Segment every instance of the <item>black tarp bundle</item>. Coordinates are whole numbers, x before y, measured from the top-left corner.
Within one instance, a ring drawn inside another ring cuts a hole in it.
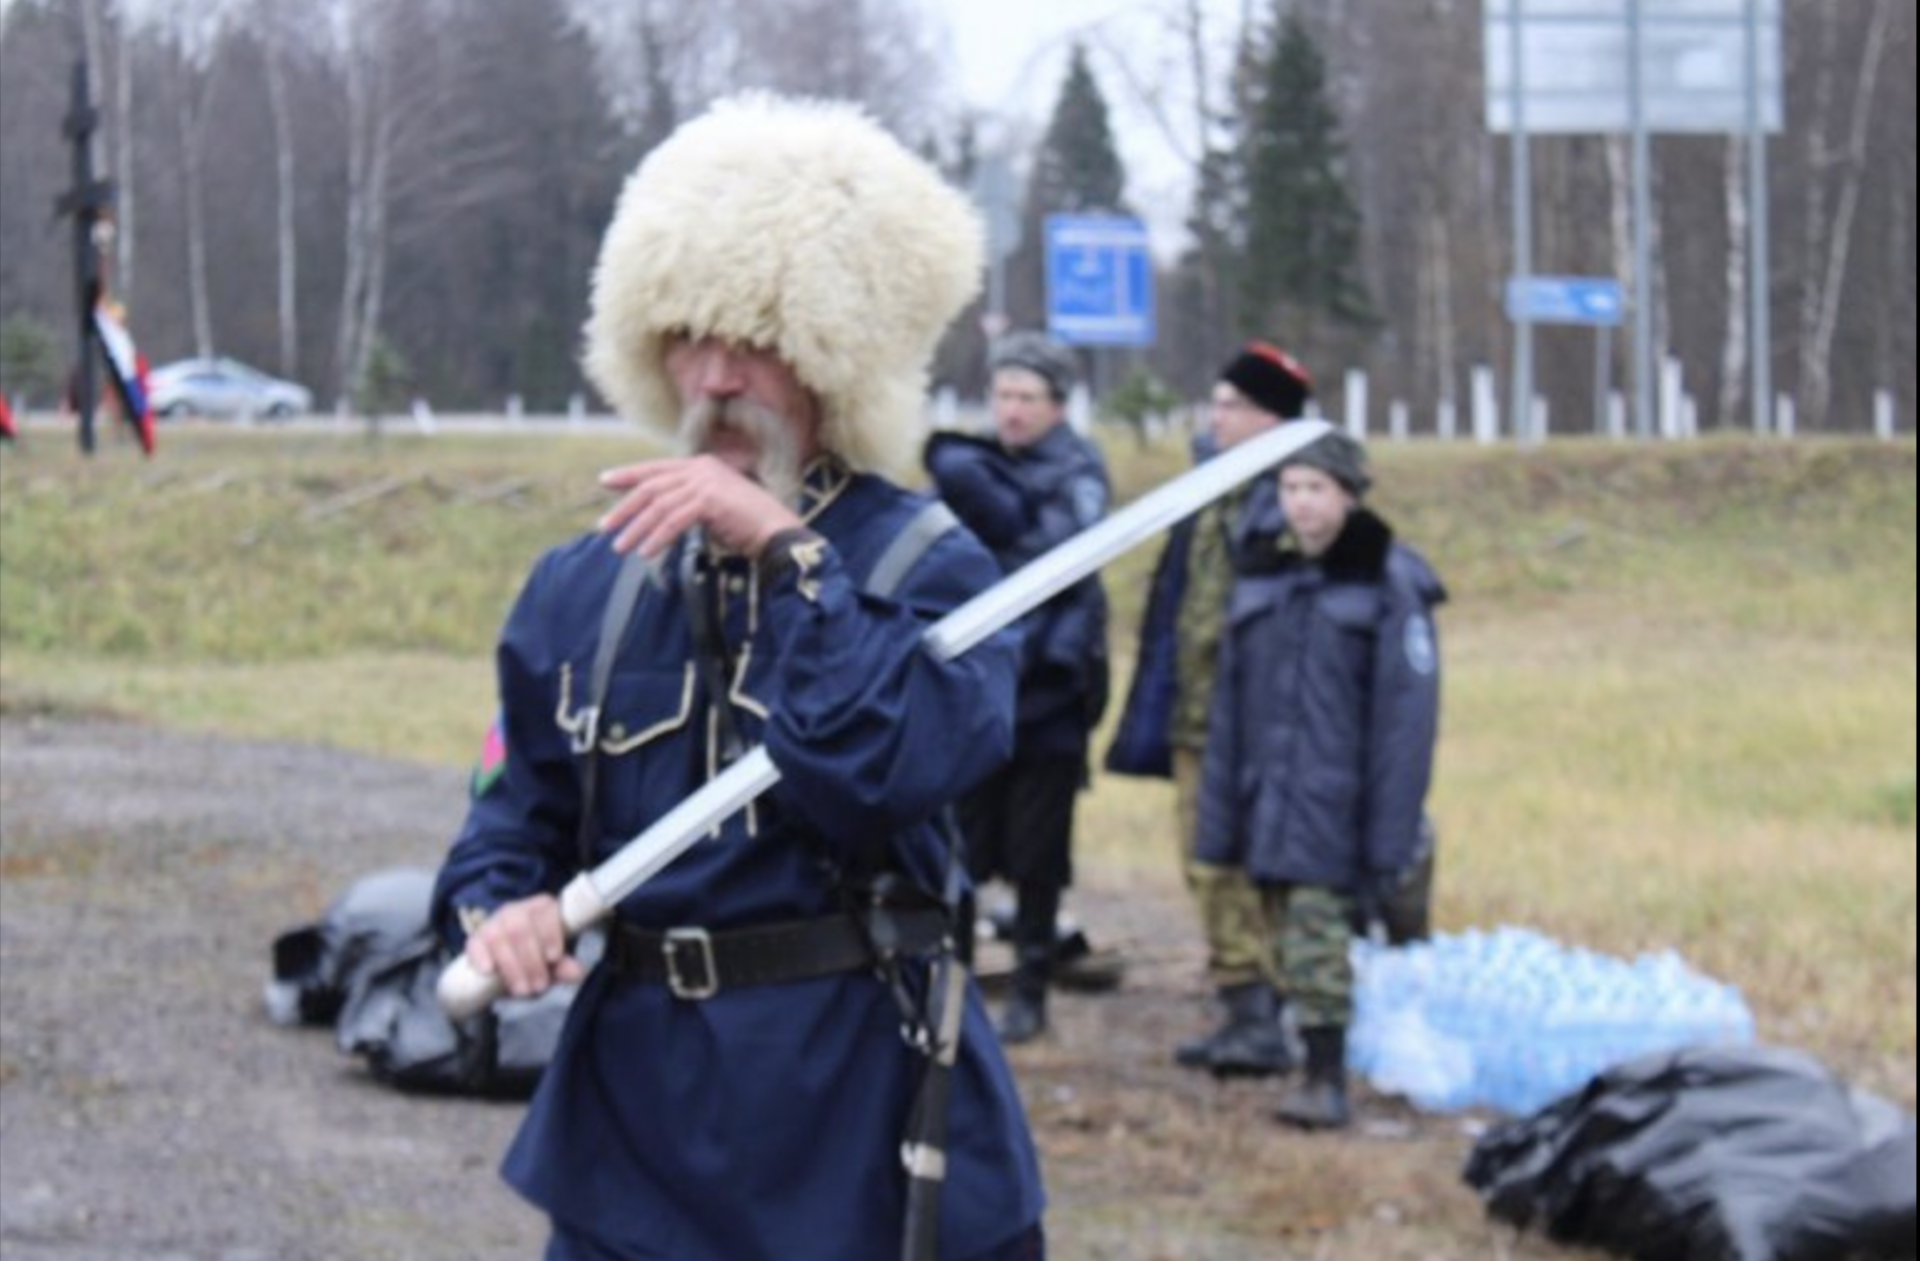
[[[1639,1060],[1599,1077],[1585,1090],[1533,1116],[1498,1128],[1476,1145],[1465,1174],[1496,1218],[1522,1228],[1538,1228],[1556,1242],[1596,1246],[1642,1261],[1893,1261],[1915,1258],[1916,1166],[1914,1120],[1885,1100],[1851,1090],[1810,1057],[1778,1048],[1696,1049]]]
[[[332,1025],[340,1051],[363,1058],[377,1078],[404,1089],[496,1096],[523,1096],[531,1092],[555,1047],[576,987],[561,986],[534,1000],[498,1000],[489,1013],[455,1024],[439,1008],[434,990],[450,955],[428,923],[434,871],[399,867],[356,880],[329,908],[321,921],[285,932],[273,943],[273,978],[266,993],[270,1016],[284,1024]],[[597,939],[589,937],[576,945],[576,955],[591,964]]]

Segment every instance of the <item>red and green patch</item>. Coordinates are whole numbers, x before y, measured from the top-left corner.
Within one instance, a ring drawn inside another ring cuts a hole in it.
[[[474,798],[484,796],[505,774],[507,759],[507,748],[501,719],[497,718],[487,732],[479,760],[474,768],[471,779],[471,793]]]

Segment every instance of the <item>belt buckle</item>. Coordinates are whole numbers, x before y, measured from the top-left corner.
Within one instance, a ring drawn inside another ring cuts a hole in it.
[[[668,987],[675,997],[684,1001],[706,1001],[716,996],[721,990],[711,934],[703,928],[674,928],[665,933],[662,950],[666,970]],[[682,948],[691,948],[697,960],[701,978],[691,983],[682,972]]]

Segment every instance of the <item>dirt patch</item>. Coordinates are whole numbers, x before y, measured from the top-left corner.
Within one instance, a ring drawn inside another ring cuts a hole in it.
[[[518,1109],[481,1103],[404,1097],[374,1083],[321,1032],[287,1031],[266,1021],[260,997],[273,935],[314,915],[355,875],[396,863],[434,863],[460,817],[461,776],[308,747],[235,742],[103,721],[10,716],[0,721],[0,1011],[0,1129],[7,1135],[0,1170],[0,1250],[12,1261],[89,1261],[136,1257],[175,1261],[341,1261],[371,1258],[467,1259],[538,1256],[541,1226],[488,1172],[512,1132]]]
[[[505,1261],[539,1256],[545,1228],[492,1174],[521,1114],[517,1105],[405,1096],[375,1083],[322,1032],[279,1029],[264,1019],[261,996],[272,936],[315,915],[352,879],[383,866],[436,863],[463,810],[460,774],[299,745],[231,741],[91,718],[13,713],[0,719],[0,947],[0,1249],[10,1261]],[[1489,1229],[1456,1175],[1469,1141],[1458,1122],[1423,1119],[1380,1099],[1364,1100],[1365,1126],[1350,1140],[1303,1140],[1268,1122],[1273,1087],[1214,1084],[1171,1068],[1167,1049],[1211,1019],[1200,988],[1200,952],[1175,889],[1096,880],[1073,904],[1099,941],[1126,951],[1129,981],[1115,995],[1063,997],[1054,1038],[1015,1060],[1047,1161],[1055,1255],[1061,1261],[1271,1261],[1299,1257],[1402,1261],[1550,1255]]]

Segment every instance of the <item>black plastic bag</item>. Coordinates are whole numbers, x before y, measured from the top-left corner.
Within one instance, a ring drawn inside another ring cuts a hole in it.
[[[501,999],[485,1014],[455,1024],[439,1008],[434,988],[451,955],[428,924],[435,872],[402,867],[376,873],[357,881],[330,906],[322,921],[283,933],[273,945],[274,979],[267,990],[270,1016],[283,1023],[332,1024],[341,1052],[363,1058],[376,1078],[403,1089],[519,1098],[530,1094],[556,1045],[576,987],[559,985],[537,999]],[[597,933],[576,944],[575,954],[590,965],[597,956]]]
[[[1763,1048],[1693,1050],[1643,1059],[1606,1073],[1583,1091],[1533,1116],[1495,1129],[1476,1146],[1465,1173],[1495,1218],[1523,1228],[1538,1228],[1558,1242],[1601,1247],[1643,1261],[1905,1261],[1916,1256],[1915,1128],[1912,1118],[1885,1100],[1851,1090],[1815,1061],[1797,1052]]]

